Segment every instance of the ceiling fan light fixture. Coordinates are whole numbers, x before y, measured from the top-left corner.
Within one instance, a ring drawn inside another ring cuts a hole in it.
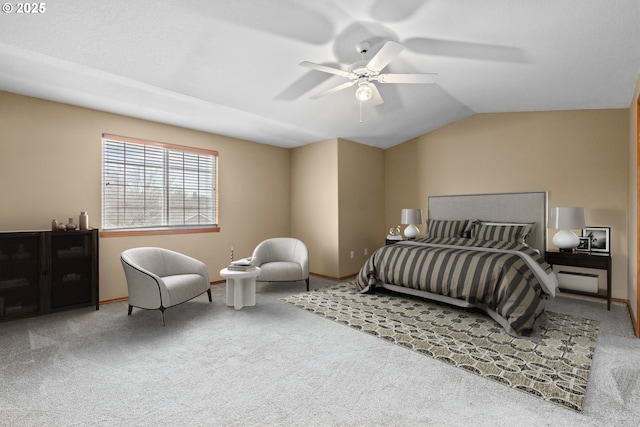
[[[373,92],[368,82],[360,82],[362,83],[358,83],[358,88],[355,93],[355,96],[358,101],[363,102],[367,101],[372,98],[373,94]]]

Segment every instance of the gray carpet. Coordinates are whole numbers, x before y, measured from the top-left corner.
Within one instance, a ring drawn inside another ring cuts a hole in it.
[[[521,393],[393,344],[308,313],[278,299],[304,291],[303,283],[291,284],[258,284],[257,306],[236,311],[224,304],[224,286],[215,286],[213,305],[205,296],[166,311],[167,326],[162,328],[158,312],[137,310],[128,318],[126,302],[105,305],[97,312],[89,308],[0,324],[0,425],[14,426],[143,425],[174,425],[403,426],[413,425],[428,426],[637,426],[640,419],[640,341],[634,337],[626,306],[614,304],[609,312],[601,301],[559,298],[549,304],[552,311],[600,320],[600,331],[582,413],[578,413]],[[313,277],[311,285],[315,288],[333,283]]]
[[[581,411],[599,328],[599,321],[550,312],[540,322],[538,339],[517,338],[507,334],[501,326],[484,312],[450,305],[381,289],[373,293],[363,294],[358,291],[355,282],[345,282],[312,291],[295,294],[281,300],[339,323],[399,345],[461,369],[572,410]]]

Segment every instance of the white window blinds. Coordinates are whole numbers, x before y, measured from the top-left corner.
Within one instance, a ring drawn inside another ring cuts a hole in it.
[[[217,227],[216,184],[217,152],[104,134],[103,145],[102,226],[104,230],[113,230],[190,227]]]

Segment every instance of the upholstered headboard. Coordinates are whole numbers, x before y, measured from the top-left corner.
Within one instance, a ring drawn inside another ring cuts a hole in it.
[[[528,245],[539,250],[543,255],[546,250],[547,227],[548,193],[544,191],[541,192],[503,193],[435,196],[428,196],[428,217],[432,219],[457,220],[472,219],[490,221],[536,223],[536,226],[527,240]]]

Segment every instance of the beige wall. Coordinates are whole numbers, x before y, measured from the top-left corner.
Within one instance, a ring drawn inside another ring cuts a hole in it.
[[[420,144],[417,138],[386,150],[385,155],[385,236],[390,228],[400,225],[401,215],[401,208],[423,208],[423,220],[427,217],[426,202],[422,203],[427,195],[421,193],[422,185],[418,179],[420,169],[423,162],[416,158]],[[424,235],[424,225],[418,225],[421,235]],[[403,225],[400,230],[405,230]]]
[[[384,150],[341,139],[333,139],[292,149],[291,161],[292,235],[306,242],[310,252],[310,269],[313,273],[333,278],[344,278],[357,273],[368,256],[363,254],[366,248],[369,253],[384,244]],[[355,257],[349,257],[352,250]]]
[[[427,197],[432,195],[530,191],[549,191],[549,206],[585,206],[587,225],[611,227],[613,268],[613,298],[627,299],[627,272],[628,250],[627,228],[629,164],[628,160],[629,118],[628,109],[495,114],[478,114],[387,150],[386,163],[387,188],[385,193],[394,195],[386,203],[386,222],[389,227],[397,224],[401,208],[417,205],[427,212]]]
[[[309,251],[309,267],[311,272],[331,277],[338,277],[339,271],[339,262],[337,250],[339,245],[338,206],[338,143],[337,139],[334,139],[291,149],[291,235],[302,240],[307,244]]]
[[[7,93],[0,91],[0,231],[49,229],[52,218],[65,221],[70,217],[77,218],[80,211],[89,211],[91,227],[101,227],[101,136],[104,132],[219,151],[219,215],[220,233],[211,233],[163,236],[103,238],[100,242],[100,301],[126,297],[126,284],[118,256],[122,250],[135,246],[162,246],[194,256],[207,264],[213,280],[221,280],[218,271],[228,264],[230,246],[234,246],[236,257],[249,256],[257,243],[269,236],[290,234],[290,225],[289,150],[96,111]]]
[[[640,307],[640,301],[637,286],[638,250],[638,181],[639,177],[638,170],[638,144],[640,140],[640,135],[638,127],[638,105],[640,93],[640,75],[639,75],[629,111],[629,218],[629,244],[628,251],[629,255],[628,272],[628,297],[633,316],[635,323],[636,334],[640,336],[640,319],[639,315]]]
[[[372,251],[384,245],[386,233],[384,224],[384,150],[350,141],[339,139],[338,144],[338,174],[339,242],[338,252],[339,256],[339,266],[338,277],[345,277],[358,273],[360,269]],[[351,252],[355,255],[351,259]]]

